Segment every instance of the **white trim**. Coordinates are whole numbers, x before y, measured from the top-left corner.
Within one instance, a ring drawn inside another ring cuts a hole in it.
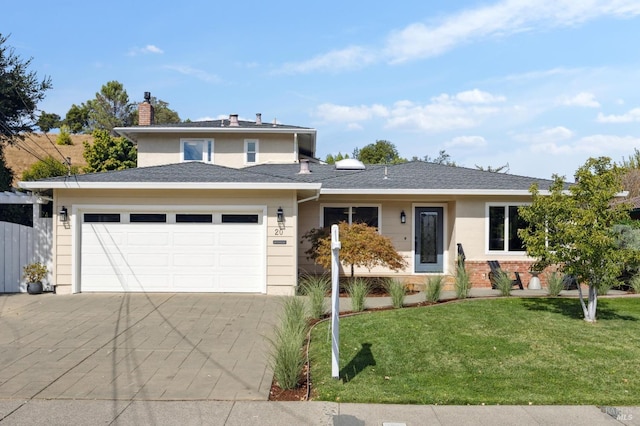
[[[117,127],[112,130],[122,135],[133,134],[156,134],[177,133],[181,134],[190,133],[241,133],[254,134],[269,133],[298,134],[310,134],[314,135],[317,133],[316,129],[272,127],[231,127],[227,125],[223,127]]]
[[[349,210],[349,224],[351,224],[352,216],[352,207],[376,207],[378,211],[378,224],[377,228],[379,234],[382,234],[382,204],[378,203],[321,203],[319,206],[319,225],[321,229],[325,226],[324,221],[324,208],[339,207],[347,207]]]
[[[505,250],[489,250],[490,226],[490,222],[489,211],[490,207],[501,207],[506,208],[510,206],[526,206],[532,204],[529,202],[485,202],[485,218],[484,222],[485,226],[485,234],[483,243],[484,249],[486,255],[522,256],[527,257],[527,251],[508,251],[508,230],[509,220],[508,209],[505,213],[504,225],[505,241]]]
[[[203,162],[209,164],[214,164],[215,143],[214,139],[206,138],[180,138],[180,158],[181,162]],[[202,158],[199,160],[186,160],[184,157],[184,147],[185,143],[203,143]]]
[[[254,165],[259,163],[259,139],[244,139],[244,164],[247,165]],[[251,152],[248,150],[248,146],[251,142],[255,143],[255,148],[253,152],[255,156],[254,161],[250,162],[248,160],[248,156]]]
[[[411,223],[411,239],[412,243],[411,250],[411,260],[410,264],[411,268],[411,274],[420,276],[437,275],[449,275],[449,242],[447,237],[448,233],[448,204],[444,203],[412,203],[411,211],[411,215],[407,217],[407,223]],[[424,208],[438,207],[443,209],[443,272],[415,272],[415,244],[416,240],[415,225],[415,212],[416,208]]]
[[[322,188],[321,195],[467,195],[516,196],[532,196],[528,190],[524,190],[470,189],[344,189]],[[541,195],[550,195],[549,191],[545,190],[538,193]]]
[[[122,213],[141,212],[172,212],[176,213],[189,212],[231,212],[244,213],[248,212],[262,214],[262,221],[259,225],[261,236],[263,252],[263,258],[261,267],[262,285],[260,290],[262,294],[267,294],[267,254],[268,250],[267,229],[267,206],[263,205],[188,205],[184,206],[178,205],[112,205],[90,204],[76,204],[72,206],[69,222],[71,227],[72,251],[71,267],[72,271],[72,294],[81,292],[80,267],[81,252],[82,214],[87,213],[116,212]]]
[[[254,189],[320,190],[322,184],[318,183],[271,183],[249,182],[86,182],[76,181],[72,176],[66,181],[32,181],[20,182],[19,186],[26,189],[43,189],[47,188],[74,189],[227,189],[231,190]]]

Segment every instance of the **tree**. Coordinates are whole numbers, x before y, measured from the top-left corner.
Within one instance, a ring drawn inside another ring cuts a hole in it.
[[[76,175],[79,171],[78,166],[73,166],[69,169],[68,165],[50,156],[48,156],[43,159],[36,162],[28,169],[23,172],[22,179],[24,181],[30,181],[48,178],[51,177],[64,176],[70,173]]]
[[[395,250],[390,239],[379,234],[376,228],[363,223],[355,223],[350,225],[342,221],[339,225],[340,242],[341,240],[340,261],[345,265],[350,265],[352,278],[354,274],[354,266],[363,267],[370,269],[376,266],[384,266],[395,271],[402,269],[407,266],[406,260]],[[328,227],[323,229],[313,229],[305,234],[302,238],[311,242],[312,246],[306,253],[308,257],[327,269],[331,267],[331,238]]]
[[[181,121],[179,116],[177,112],[169,108],[169,103],[162,100],[158,100],[157,98],[152,96],[150,100],[151,105],[154,107],[154,124],[161,124],[180,123]],[[139,119],[138,110],[136,109],[133,113],[133,125],[139,125]]]
[[[0,145],[0,191],[7,191],[11,190],[13,182],[14,176],[13,172],[6,164],[4,155],[4,151]]]
[[[25,134],[34,131],[36,120],[36,111],[38,102],[44,99],[46,91],[51,88],[50,78],[46,77],[39,82],[36,72],[27,70],[32,60],[23,61],[16,55],[14,49],[6,45],[7,37],[0,35],[0,143],[14,143],[25,138]]]
[[[451,156],[444,150],[440,150],[438,156],[438,157],[433,158],[428,155],[425,155],[424,160],[426,162],[445,165],[450,166],[456,166],[455,162],[451,160]]]
[[[477,170],[484,171],[486,171],[496,173],[505,173],[505,174],[509,172],[509,163],[507,163],[501,166],[493,167],[490,165],[485,168],[485,167],[476,164],[475,166]]]
[[[61,117],[57,114],[53,113],[49,113],[42,111],[36,123],[42,132],[47,133],[52,129],[59,128],[61,124]]]
[[[59,145],[73,145],[73,142],[70,136],[70,130],[68,126],[66,125],[61,125],[59,133],[56,139],[56,143]]]
[[[627,262],[633,261],[637,255],[635,251],[621,246],[613,226],[628,218],[628,207],[623,203],[611,203],[615,196],[622,190],[621,181],[622,169],[614,164],[606,157],[590,158],[576,173],[576,182],[567,189],[563,177],[555,176],[548,195],[541,195],[536,184],[530,189],[533,199],[531,206],[520,207],[519,214],[528,224],[526,228],[519,230],[519,235],[523,240],[528,254],[537,259],[535,268],[541,270],[548,266],[559,265],[564,272],[577,278],[579,282],[588,284],[588,301],[586,305],[580,289],[580,301],[585,321],[592,322],[596,321],[597,298],[598,290],[613,285]]]
[[[331,155],[333,154],[328,154],[325,159],[326,164],[330,164],[332,165],[339,161],[350,158],[348,154],[343,155],[340,151],[336,156]]]
[[[377,140],[375,143],[367,145],[361,149],[357,149],[354,152],[354,157],[366,164],[397,164],[406,162],[407,160],[399,156],[397,149],[393,143],[385,140]]]
[[[73,104],[65,116],[64,123],[69,126],[70,130],[73,134],[77,134],[89,130],[89,108],[84,102],[80,106]]]
[[[101,91],[97,93],[95,99],[87,101],[87,105],[89,109],[89,128],[93,130],[98,129],[103,129],[112,132],[115,127],[131,125],[133,121],[133,115],[134,105],[130,103],[128,95],[122,84],[116,81],[111,81],[102,86]]]
[[[92,145],[86,141],[83,142],[84,148],[83,156],[87,162],[87,166],[83,170],[88,173],[93,172],[99,172],[117,170],[122,170],[137,166],[137,151],[135,145],[130,141],[123,137],[115,137],[110,135],[109,131],[105,130],[94,130],[93,135],[94,141]]]

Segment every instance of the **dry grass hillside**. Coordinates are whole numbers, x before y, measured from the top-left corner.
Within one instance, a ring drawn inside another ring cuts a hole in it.
[[[21,179],[23,172],[39,160],[33,154],[43,158],[49,155],[58,160],[62,160],[60,153],[65,157],[70,157],[72,165],[76,165],[82,168],[86,163],[83,157],[83,141],[92,141],[92,136],[84,134],[78,135],[70,135],[74,145],[56,145],[56,134],[32,134],[19,144],[5,147],[5,151],[6,164],[14,171],[14,187]]]

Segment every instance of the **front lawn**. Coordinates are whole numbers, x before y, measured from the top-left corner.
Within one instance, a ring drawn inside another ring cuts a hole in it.
[[[319,324],[313,329],[310,350],[313,399],[340,402],[430,404],[541,404],[640,405],[640,298],[599,299],[597,324],[583,322],[578,300],[559,298],[503,298],[487,300],[475,300],[424,307],[372,312],[340,319],[340,380],[331,378],[331,347],[328,321]]]

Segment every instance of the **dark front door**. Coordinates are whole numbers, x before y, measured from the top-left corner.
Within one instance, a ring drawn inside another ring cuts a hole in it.
[[[415,207],[415,272],[443,272],[443,207]]]

